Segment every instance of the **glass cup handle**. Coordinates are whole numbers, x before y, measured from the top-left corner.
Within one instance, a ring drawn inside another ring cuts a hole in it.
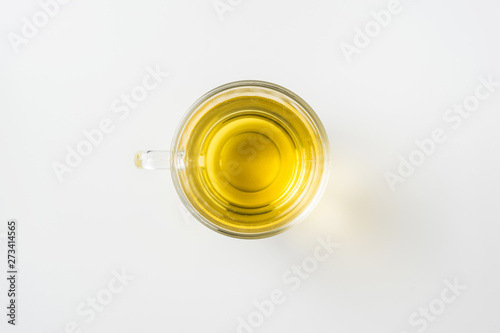
[[[136,153],[134,159],[135,165],[139,168],[151,170],[156,169],[170,169],[170,160],[171,156],[170,151],[162,150],[148,150],[146,151],[141,151]]]

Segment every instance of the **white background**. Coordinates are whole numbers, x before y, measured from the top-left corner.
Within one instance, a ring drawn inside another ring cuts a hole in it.
[[[498,332],[500,328],[499,200],[500,87],[456,130],[443,120],[443,113],[475,92],[479,75],[500,80],[499,5],[498,0],[454,1],[404,0],[401,11],[349,64],[339,48],[342,41],[352,44],[356,28],[372,20],[370,12],[387,8],[387,1],[242,1],[220,19],[211,0],[183,1],[71,1],[16,53],[10,43],[8,32],[21,33],[23,20],[41,10],[36,0],[2,1],[0,11],[0,233],[5,233],[8,218],[19,220],[19,269],[18,326],[6,325],[7,281],[0,282],[0,332],[63,332],[68,322],[75,321],[82,332],[131,332],[236,333],[239,317],[246,318],[255,308],[253,301],[266,299],[274,288],[282,290],[287,298],[255,332],[331,332],[414,333],[421,327],[409,324],[410,315],[439,297],[446,280],[457,280],[468,288],[427,327],[426,332]],[[140,149],[168,149],[176,125],[190,105],[202,94],[219,85],[239,79],[267,80],[285,86],[301,96],[317,111],[329,134],[332,157],[331,177],[325,195],[310,217],[289,231],[268,239],[248,241],[223,237],[184,215],[167,171],[145,171],[134,168],[132,155]],[[58,181],[51,164],[64,162],[67,146],[75,147],[83,138],[82,131],[95,128],[102,118],[111,118],[116,126],[81,164]],[[438,127],[445,129],[447,140],[392,192],[383,176],[386,171],[397,173],[400,155],[406,158],[416,149],[414,141],[425,139]],[[148,66],[158,66],[171,75],[122,121],[111,110],[112,102],[142,82]],[[341,245],[294,293],[281,277],[292,267],[313,254],[319,236],[329,236]],[[135,279],[89,323],[75,312],[79,305],[105,288],[116,270],[124,270]],[[1,270],[6,272],[5,239],[1,239]]]

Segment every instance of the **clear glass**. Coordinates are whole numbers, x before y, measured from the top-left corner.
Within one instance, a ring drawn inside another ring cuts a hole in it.
[[[170,169],[173,182],[179,196],[189,212],[202,223],[211,229],[228,236],[249,239],[268,237],[282,232],[305,218],[319,201],[327,183],[329,164],[329,147],[327,135],[319,118],[308,104],[294,93],[280,86],[271,83],[260,81],[239,81],[223,85],[210,91],[197,100],[187,112],[177,128],[172,142],[170,151],[159,151],[151,150],[138,152],[135,157],[135,163],[137,167],[145,169]],[[296,113],[295,117],[300,120],[308,131],[308,135],[313,139],[309,145],[314,144],[315,154],[306,162],[311,170],[300,193],[294,198],[297,202],[291,209],[271,226],[256,227],[246,228],[243,220],[237,218],[243,216],[232,214],[229,210],[226,216],[218,215],[204,207],[207,203],[194,194],[191,178],[192,174],[186,172],[191,162],[186,156],[186,152],[198,134],[197,127],[212,108],[233,98],[243,96],[265,98],[291,109]]]

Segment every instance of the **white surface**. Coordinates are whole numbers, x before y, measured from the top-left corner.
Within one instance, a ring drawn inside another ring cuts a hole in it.
[[[1,313],[0,332],[63,332],[68,322],[75,321],[83,332],[237,332],[238,316],[245,318],[255,309],[253,301],[268,298],[273,289],[281,289],[287,298],[255,332],[340,332],[359,333],[417,332],[420,327],[409,324],[410,315],[441,295],[445,278],[468,286],[428,327],[425,332],[496,332],[500,329],[499,202],[500,88],[456,131],[441,119],[446,110],[473,93],[480,76],[500,79],[499,1],[403,1],[403,9],[381,33],[348,64],[338,45],[353,40],[354,28],[370,21],[370,11],[387,8],[387,1],[243,1],[220,21],[211,1],[71,1],[16,54],[7,39],[8,31],[19,33],[23,18],[40,10],[36,1],[2,1],[0,7],[0,150],[0,233],[6,232],[7,218],[18,218],[20,267],[18,327],[6,325],[5,309]],[[314,213],[305,222],[276,237],[249,242],[220,235],[184,216],[168,173],[137,170],[131,161],[136,150],[168,148],[175,127],[186,109],[203,93],[223,83],[242,79],[262,79],[282,85],[302,96],[318,113],[330,136],[333,166],[328,190]],[[386,171],[396,172],[399,154],[406,157],[415,149],[414,140],[428,138],[435,127],[444,128],[449,139],[392,193],[383,177]],[[117,127],[60,183],[50,164],[64,161],[67,144],[73,147],[84,138],[81,130],[95,128],[103,118],[111,118]],[[158,65],[171,75],[122,121],[110,110],[112,102],[141,82],[147,67]],[[294,293],[281,276],[313,253],[320,235],[329,235],[341,245]],[[106,287],[114,271],[124,268],[135,279],[88,324],[75,312],[80,304]],[[1,279],[0,304],[7,304],[5,279]],[[1,269],[5,271],[5,240],[1,240]]]

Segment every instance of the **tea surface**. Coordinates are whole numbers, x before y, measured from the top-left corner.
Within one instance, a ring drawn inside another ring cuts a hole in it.
[[[203,213],[212,218],[216,218],[218,224],[245,229],[268,227],[272,228],[284,221],[285,216],[300,205],[301,198],[314,164],[317,146],[306,124],[292,107],[288,107],[271,99],[254,96],[242,96],[229,99],[210,108],[193,126],[191,138],[186,147],[186,170],[192,196]]]

